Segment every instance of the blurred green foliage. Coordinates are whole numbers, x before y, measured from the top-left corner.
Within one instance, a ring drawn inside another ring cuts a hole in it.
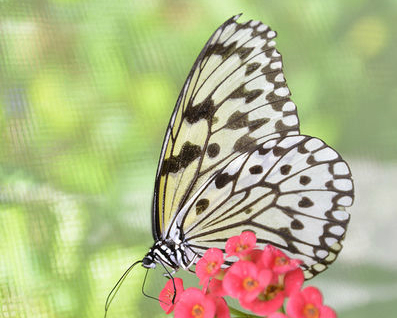
[[[209,1],[69,0],[1,0],[0,8],[0,317],[97,317],[102,315],[106,296],[123,271],[135,260],[141,259],[151,244],[150,210],[154,176],[164,132],[180,88],[202,46],[212,33],[224,20],[240,12],[245,13],[240,20],[259,19],[278,32],[278,48],[283,55],[286,77],[299,110],[302,132],[323,138],[347,157],[383,161],[395,161],[397,157],[396,139],[397,91],[396,63],[397,43],[395,28],[397,1],[275,1]],[[120,291],[111,309],[111,317],[163,316],[159,306],[141,295],[144,269],[136,269]],[[363,307],[346,308],[341,317],[372,317],[378,305],[368,303]],[[164,281],[159,270],[149,274],[147,293],[156,296]]]

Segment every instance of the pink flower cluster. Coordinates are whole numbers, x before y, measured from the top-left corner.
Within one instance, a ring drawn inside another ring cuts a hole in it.
[[[230,267],[222,268],[224,263],[223,252],[215,248],[210,248],[196,264],[196,273],[203,288],[202,290],[192,287],[184,289],[182,279],[174,278],[176,293],[173,304],[172,300],[174,296],[174,286],[171,278],[166,284],[159,297],[161,307],[168,314],[174,311],[174,318],[230,318],[229,309],[223,297],[228,296],[238,299],[241,306],[257,315],[273,318],[336,318],[336,314],[330,307],[323,305],[322,296],[319,290],[311,286],[301,289],[304,281],[304,276],[300,267],[301,261],[295,259],[291,259],[275,247],[268,245],[262,250],[256,248],[256,235],[247,231],[238,236],[232,237],[227,241],[225,248],[228,257],[239,258]],[[284,301],[288,298],[286,314],[282,313]]]

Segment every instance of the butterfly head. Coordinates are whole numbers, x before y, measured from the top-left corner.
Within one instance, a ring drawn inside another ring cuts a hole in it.
[[[156,242],[142,260],[142,266],[146,268],[155,268],[157,263],[161,263],[170,267],[174,269],[178,269],[179,267],[177,257],[178,254],[176,244],[171,240],[161,240]]]
[[[152,255],[148,253],[142,260],[142,266],[146,268],[154,268],[156,267],[156,263],[153,258],[153,255]]]

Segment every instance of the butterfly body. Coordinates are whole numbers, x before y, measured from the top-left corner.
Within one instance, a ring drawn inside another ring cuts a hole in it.
[[[188,270],[193,263],[195,259],[196,255],[190,251],[187,247],[187,243],[179,238],[174,239],[160,240],[156,241],[152,247],[142,260],[142,266],[146,268],[155,268],[157,263],[161,263],[170,267],[175,271],[181,268]]]
[[[259,245],[271,244],[281,249],[292,257],[301,259],[308,278],[326,269],[328,264],[333,262],[342,247],[340,243],[344,236],[350,216],[344,209],[353,203],[353,185],[349,168],[339,154],[319,139],[299,134],[298,116],[283,74],[281,56],[275,48],[276,33],[258,21],[249,21],[243,24],[236,23],[239,16],[235,16],[220,26],[207,42],[193,66],[179,96],[166,133],[156,176],[152,218],[152,230],[155,243],[142,261],[143,267],[152,268],[158,263],[177,269],[190,269],[209,247],[222,248],[228,238],[247,230],[255,232]]]

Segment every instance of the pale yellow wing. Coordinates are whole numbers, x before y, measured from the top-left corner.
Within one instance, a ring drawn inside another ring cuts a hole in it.
[[[194,64],[179,96],[166,133],[157,172],[153,203],[153,234],[155,239],[166,238],[171,224],[183,206],[212,175],[242,153],[272,138],[299,133],[299,124],[295,104],[289,99],[290,94],[283,75],[281,55],[276,51],[274,39],[277,34],[267,26],[258,21],[249,21],[241,24],[236,22],[239,16],[235,16],[224,23],[216,30],[204,47]]]

